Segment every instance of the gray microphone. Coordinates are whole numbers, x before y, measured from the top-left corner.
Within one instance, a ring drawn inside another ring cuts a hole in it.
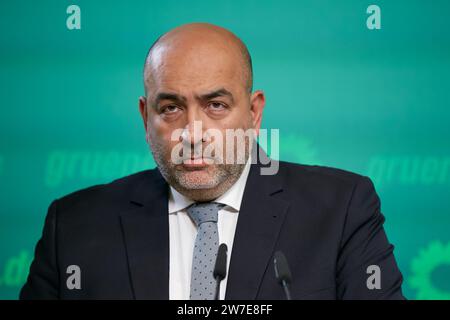
[[[277,278],[279,284],[283,287],[286,297],[287,300],[292,300],[289,287],[292,281],[292,277],[289,266],[287,260],[285,256],[281,251],[276,251],[274,257],[274,264],[275,272],[276,280]]]

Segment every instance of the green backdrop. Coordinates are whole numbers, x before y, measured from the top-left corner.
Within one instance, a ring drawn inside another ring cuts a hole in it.
[[[450,299],[450,125],[450,28],[448,23],[450,1],[380,1],[336,0],[324,1],[242,1],[93,1],[21,1],[1,0],[0,5],[0,138],[0,298],[15,299],[27,274],[35,243],[40,236],[45,215],[50,201],[72,191],[155,166],[146,145],[143,126],[138,112],[137,97],[143,93],[141,75],[143,61],[149,45],[162,33],[180,24],[197,21],[211,22],[230,29],[246,42],[253,57],[255,88],[265,90],[267,98],[263,127],[280,128],[281,158],[289,161],[338,167],[370,176],[375,183],[386,219],[386,229],[405,279],[404,292],[409,299]],[[372,3],[381,8],[381,30],[368,30],[366,9]],[[81,30],[68,30],[66,8],[75,3],[81,10]]]

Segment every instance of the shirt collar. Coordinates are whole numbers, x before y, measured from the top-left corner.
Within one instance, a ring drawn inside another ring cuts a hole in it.
[[[240,211],[240,208],[247,179],[250,170],[251,160],[251,155],[249,155],[247,162],[238,180],[222,195],[213,201],[226,205],[230,207],[236,211]],[[195,202],[195,201],[183,195],[176,190],[170,185],[169,199],[168,208],[169,214],[175,213],[186,208]]]

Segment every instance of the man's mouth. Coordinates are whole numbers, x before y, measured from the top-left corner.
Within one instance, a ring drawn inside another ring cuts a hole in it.
[[[206,167],[212,163],[210,162],[214,161],[210,158],[197,157],[195,158],[191,157],[193,158],[184,159],[182,164],[185,169],[190,170],[198,170]]]

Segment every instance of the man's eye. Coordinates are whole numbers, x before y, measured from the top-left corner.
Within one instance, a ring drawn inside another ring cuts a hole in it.
[[[212,110],[213,111],[220,111],[226,109],[226,107],[223,103],[217,102],[212,102],[208,104],[208,108]]]
[[[174,105],[171,105],[164,107],[162,111],[162,113],[167,114],[172,114],[178,111],[180,109],[176,106]]]

